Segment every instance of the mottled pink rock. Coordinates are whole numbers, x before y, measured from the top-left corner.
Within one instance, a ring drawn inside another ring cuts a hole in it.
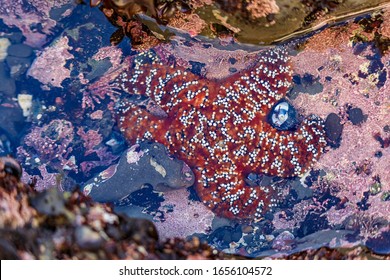
[[[94,60],[99,61],[109,58],[109,60],[111,64],[112,65],[110,70],[114,69],[119,67],[123,59],[123,53],[121,49],[115,46],[108,46],[106,47],[100,48],[96,54],[92,57]]]
[[[388,63],[390,55],[382,56],[383,71],[387,71],[387,78],[383,86],[378,86],[378,71],[371,73],[367,72],[371,61],[366,57],[373,55],[372,49],[368,48],[357,54],[349,41],[350,35],[344,33],[332,40],[333,36],[349,29],[344,27],[341,32],[336,26],[325,31],[327,35],[327,48],[323,42],[325,36],[321,33],[310,39],[304,50],[292,59],[294,72],[300,75],[307,73],[319,78],[319,82],[323,85],[323,92],[314,95],[301,93],[292,103],[305,114],[313,113],[325,118],[330,113],[334,113],[340,116],[344,125],[340,148],[328,150],[313,168],[322,169],[327,173],[323,179],[313,184],[312,190],[330,188],[335,190],[332,194],[344,201],[343,208],[334,206],[324,213],[331,226],[341,224],[351,217],[364,214],[364,221],[376,218],[382,218],[389,221],[390,209],[390,203],[381,200],[381,194],[390,190],[390,149],[383,146],[374,136],[379,134],[383,139],[390,137],[389,132],[385,132],[384,127],[389,124],[390,84]],[[284,220],[276,215],[274,225],[278,228],[298,227],[308,210],[317,208],[322,211],[327,209],[314,200],[308,202],[302,201],[293,207],[294,219]],[[348,118],[347,110],[348,106],[361,109],[367,119],[358,125],[354,125]],[[359,205],[371,186],[379,180],[381,187],[381,192],[376,195],[369,195],[366,202],[368,209],[362,209]],[[366,73],[368,77],[362,77],[362,73]],[[354,23],[349,25],[357,27]]]
[[[92,169],[96,167],[103,166],[108,166],[112,164],[119,156],[113,154],[109,152],[107,147],[100,147],[95,150],[94,151],[98,157],[99,159],[100,160],[88,161],[84,161],[79,164],[79,168],[85,175],[89,176]]]
[[[35,189],[38,191],[42,191],[46,189],[57,187],[59,189],[63,191],[60,178],[62,176],[58,173],[50,173],[47,171],[47,167],[44,163],[38,167],[38,168],[40,172],[40,176],[31,176],[35,178],[36,185],[35,183]]]
[[[187,189],[181,189],[179,190],[172,191],[164,193],[165,200],[160,207],[160,210],[164,212],[165,221],[161,222],[156,219],[155,224],[162,239],[178,237],[182,237],[184,238],[195,233],[206,233],[211,229],[211,225],[214,215],[203,203],[189,200],[188,197],[189,194]],[[172,212],[167,210],[174,208]]]
[[[107,106],[107,110],[113,110],[114,104],[118,101],[118,97],[120,93],[116,91],[116,89],[109,86],[110,82],[111,82],[121,73],[126,70],[130,67],[130,59],[123,59],[123,52],[118,48],[113,46],[111,47],[104,47],[99,50],[93,57],[94,60],[99,61],[104,59],[109,58],[112,66],[107,70],[105,74],[96,81],[89,85],[83,92],[82,104],[82,108],[90,108],[94,110],[96,104],[100,104],[102,100],[106,98],[107,96],[110,97],[111,101]]]
[[[278,13],[280,9],[275,0],[254,0],[250,1],[247,2],[249,2],[246,7],[246,8],[250,14],[250,18],[256,19],[264,17],[270,14],[274,14]]]
[[[50,11],[55,8],[63,7],[65,5],[69,5],[68,9],[64,10],[60,18],[69,16],[76,4],[76,1],[70,0],[57,0],[53,1],[43,0],[15,0],[11,1],[1,1],[0,10],[0,16],[6,25],[18,27],[26,38],[25,44],[38,48],[42,47],[47,41],[47,36],[52,34],[52,30],[57,25],[56,21],[50,17]],[[40,26],[38,31],[38,25]]]
[[[380,33],[384,36],[390,39],[390,20],[388,20],[390,17],[390,8],[388,8],[384,11],[383,18],[386,19],[382,24],[380,29]]]
[[[102,110],[98,110],[90,114],[91,119],[96,120],[102,119],[103,117],[103,112]]]
[[[100,133],[94,130],[90,130],[84,131],[84,129],[80,127],[79,126],[77,133],[81,138],[83,140],[83,144],[86,150],[84,154],[86,156],[96,151],[93,149],[100,144],[101,144],[103,138]]]
[[[45,85],[63,88],[61,84],[66,78],[70,78],[71,70],[65,67],[66,62],[74,58],[74,56],[68,51],[72,48],[68,44],[69,41],[67,37],[62,37],[50,46],[45,48],[42,52],[38,53],[36,58],[30,68],[27,74],[28,75],[38,80]]]

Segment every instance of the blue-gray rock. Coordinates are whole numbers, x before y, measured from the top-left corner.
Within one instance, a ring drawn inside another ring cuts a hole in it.
[[[10,77],[8,68],[4,62],[0,62],[0,96],[3,95],[3,96],[14,97],[15,95],[16,87],[14,79]]]
[[[26,73],[31,64],[32,60],[31,58],[21,57],[19,57],[8,55],[6,59],[6,61],[10,69],[10,74],[11,78],[17,79]]]
[[[33,53],[33,49],[29,46],[24,44],[14,44],[10,46],[9,46],[7,50],[8,55],[14,56],[17,57],[22,57],[24,58],[31,57]]]
[[[155,191],[166,191],[174,189],[183,188],[193,185],[195,178],[193,173],[187,164],[169,155],[166,149],[162,144],[149,142],[134,145],[124,152],[118,163],[101,172],[94,178],[88,181],[84,187],[84,193],[92,197],[93,200],[100,202],[112,202],[119,201],[135,191],[139,190],[143,185],[148,184],[152,186]]]
[[[330,113],[327,117],[325,121],[325,127],[326,139],[329,146],[333,148],[337,148],[340,147],[341,141],[342,140],[343,124],[341,124],[341,119],[338,115],[334,113]]]

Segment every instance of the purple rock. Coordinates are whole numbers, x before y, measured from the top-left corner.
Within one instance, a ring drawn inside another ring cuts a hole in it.
[[[293,249],[296,245],[295,238],[293,234],[288,231],[284,231],[278,235],[274,240],[272,246],[272,248],[278,251],[288,251]]]

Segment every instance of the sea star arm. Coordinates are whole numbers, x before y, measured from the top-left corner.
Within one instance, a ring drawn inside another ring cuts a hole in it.
[[[193,169],[197,179],[195,187],[200,199],[217,214],[225,217],[248,218],[258,218],[273,207],[280,195],[273,187],[247,186],[244,177],[251,172],[255,172],[284,177],[298,176],[304,173],[321,154],[325,144],[322,120],[313,116],[306,118],[299,126],[289,130],[280,130],[272,126],[268,118],[275,106],[286,94],[291,82],[291,71],[287,57],[283,51],[269,51],[262,54],[255,66],[220,81],[206,80],[178,67],[165,66],[158,62],[154,62],[150,65],[135,64],[134,68],[124,74],[115,86],[119,87],[133,95],[141,95],[153,99],[166,113],[165,117],[152,114],[130,102],[124,100],[119,110],[119,125],[126,138],[131,142],[143,139],[152,139],[163,144],[174,154],[184,161]]]
[[[180,67],[168,66],[159,61],[155,58],[155,54],[148,53],[142,54],[143,60],[137,58],[133,64],[134,68],[130,71],[123,72],[111,85],[119,89],[132,95],[145,96],[150,98],[168,114],[176,114],[183,104],[190,104],[194,107],[199,107],[207,100],[209,93],[207,82],[198,76]],[[145,60],[145,56],[152,60],[151,64],[142,64],[141,62]]]

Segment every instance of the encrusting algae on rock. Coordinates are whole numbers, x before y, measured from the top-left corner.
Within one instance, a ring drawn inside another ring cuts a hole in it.
[[[165,145],[171,153],[187,163],[195,173],[196,178],[195,189],[201,200],[219,216],[237,219],[259,219],[276,205],[280,195],[278,190],[273,187],[247,186],[244,180],[250,172],[263,173],[271,176],[290,177],[299,176],[306,172],[321,155],[326,144],[322,119],[312,114],[299,123],[296,119],[295,109],[284,98],[291,84],[291,68],[288,55],[282,48],[261,52],[258,61],[251,67],[222,80],[208,80],[179,67],[166,66],[161,63],[153,52],[144,53],[137,57],[131,70],[122,72],[110,86],[112,90],[129,93],[128,97],[119,106],[119,127],[129,142],[153,140]],[[140,96],[155,102],[154,111],[138,105],[132,99]]]

